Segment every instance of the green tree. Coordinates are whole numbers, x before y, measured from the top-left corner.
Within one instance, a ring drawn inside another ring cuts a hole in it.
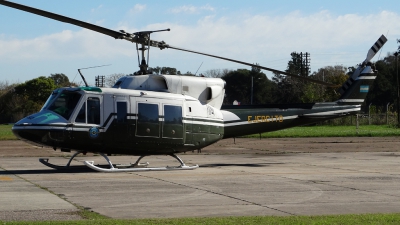
[[[160,73],[163,74],[171,75],[175,75],[177,74],[177,70],[176,68],[168,67],[162,67]]]
[[[162,68],[158,66],[153,68],[150,67],[149,70],[156,74],[160,74],[161,69]]]
[[[273,81],[275,82],[278,88],[276,94],[277,98],[277,102],[282,103],[299,103],[303,101],[301,97],[304,91],[305,82],[296,78],[285,76],[280,74],[274,73]],[[287,69],[284,71],[292,74],[297,75],[301,75],[302,67],[302,60],[300,54],[292,51],[291,55],[291,59],[288,63]],[[304,76],[308,76],[308,73],[305,73]]]
[[[204,76],[206,77],[219,78],[223,77],[228,73],[231,71],[228,69],[210,69],[212,70],[208,70],[204,72]]]
[[[176,69],[177,68],[167,67],[160,67],[159,66],[152,68],[150,66],[149,70],[156,74],[175,75],[181,75],[181,72]]]
[[[22,102],[20,98],[16,95],[15,94],[14,87],[18,84],[10,84],[7,82],[0,82],[0,123],[13,122],[22,118],[22,117],[16,115],[18,107],[22,104]]]
[[[348,75],[346,74],[347,68],[341,65],[334,66],[328,66],[319,69],[310,76],[310,78],[327,82],[338,86],[334,88],[332,87],[326,87],[326,86],[313,83],[306,83],[305,88],[304,86],[303,94],[301,98],[303,102],[330,102],[334,101],[338,99],[340,95],[336,90],[348,79]]]
[[[305,76],[309,75],[307,74],[302,73],[303,63],[304,63],[302,59],[301,54],[296,52],[292,52],[291,55],[291,59],[288,63],[287,67],[286,72],[297,75]]]
[[[243,105],[250,104],[251,102],[251,81],[253,78],[253,104],[261,104],[270,103],[274,101],[272,97],[275,89],[275,84],[269,80],[265,74],[256,69],[249,70],[245,69],[240,69],[229,72],[221,78],[226,81],[226,93],[225,104],[232,104],[235,100],[239,102]]]
[[[30,80],[18,85],[14,88],[15,94],[19,96],[23,102],[19,110],[26,112],[32,112],[39,111],[41,107],[47,99],[53,90],[58,87],[54,84],[54,79],[42,76],[37,78]]]
[[[71,84],[68,77],[65,74],[61,73],[55,73],[57,74],[52,74],[47,78],[49,78],[53,80],[55,85],[58,87],[67,87],[71,85]]]
[[[225,75],[223,78],[226,82],[226,97],[225,99],[228,104],[232,104],[235,100],[239,102],[244,105],[245,104],[250,104],[250,92],[251,78],[249,72],[249,70],[243,69],[237,69],[239,70],[232,71]]]
[[[371,87],[366,99],[366,105],[373,104],[373,105],[384,106],[388,103],[395,103],[397,98],[397,88],[396,65],[396,59],[393,53],[389,53],[385,58],[376,62],[375,66],[378,72],[377,77],[375,80],[374,85]]]
[[[400,39],[397,39],[397,43],[399,44],[397,52],[399,53],[400,51]]]
[[[111,87],[114,86],[114,85],[121,77],[126,76],[125,74],[121,73],[116,73],[106,76],[105,81],[107,87]]]

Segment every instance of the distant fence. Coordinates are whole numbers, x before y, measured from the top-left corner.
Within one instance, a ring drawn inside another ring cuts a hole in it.
[[[397,117],[397,113],[392,113],[388,114],[358,114],[358,124],[361,125],[396,125],[398,124]],[[352,125],[356,126],[357,124],[357,115],[352,115],[350,116],[343,117],[341,118],[333,119],[321,122],[320,122],[316,125]]]
[[[393,105],[388,104],[384,107],[380,107],[376,106],[370,104],[370,105],[365,107],[364,112],[361,112],[357,115],[353,115],[335,119],[330,120],[318,123],[318,125],[352,125],[357,126],[357,119],[359,125],[398,125],[398,115],[393,108]]]

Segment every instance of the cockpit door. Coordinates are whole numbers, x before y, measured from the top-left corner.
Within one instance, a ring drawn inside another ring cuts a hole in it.
[[[76,142],[83,142],[76,144],[81,145],[87,144],[87,140],[91,140],[91,143],[101,145],[103,137],[101,125],[103,121],[102,107],[103,101],[103,96],[101,95],[86,94],[83,101],[81,101],[77,108],[77,112],[74,121],[71,134]]]
[[[100,95],[92,96],[89,95],[85,96],[85,101],[81,102],[79,111],[75,119],[75,123],[100,126],[101,123],[103,119],[102,117],[101,108],[102,100],[102,96]]]

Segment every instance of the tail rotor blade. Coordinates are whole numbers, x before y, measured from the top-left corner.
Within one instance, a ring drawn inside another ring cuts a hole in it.
[[[381,36],[375,43],[368,52],[367,55],[366,59],[365,59],[364,63],[368,63],[382,47],[387,41],[387,38],[383,35],[381,35]]]

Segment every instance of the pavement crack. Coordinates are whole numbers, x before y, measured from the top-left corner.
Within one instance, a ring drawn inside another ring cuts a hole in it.
[[[141,174],[136,173],[136,175],[141,177],[158,180],[159,181],[169,183],[175,185],[182,186],[184,187],[202,191],[216,195],[217,195],[228,198],[247,203],[248,204],[257,206],[286,214],[291,215],[297,215],[292,213],[281,210],[254,202],[250,201],[240,198],[230,195],[224,194],[219,192],[213,191],[203,188],[196,186],[192,186],[185,184],[180,183],[167,180],[150,176],[148,176]]]
[[[78,213],[82,219],[87,219],[99,217],[102,218],[110,218],[106,216],[105,216],[91,210],[72,202],[69,200],[67,198],[64,194],[58,194],[46,187],[44,187],[25,178],[19,175],[9,171],[7,169],[0,167],[0,169],[1,169],[19,178],[24,181],[33,185],[36,187],[41,189],[53,195],[54,195],[63,200],[74,206],[78,211]]]

